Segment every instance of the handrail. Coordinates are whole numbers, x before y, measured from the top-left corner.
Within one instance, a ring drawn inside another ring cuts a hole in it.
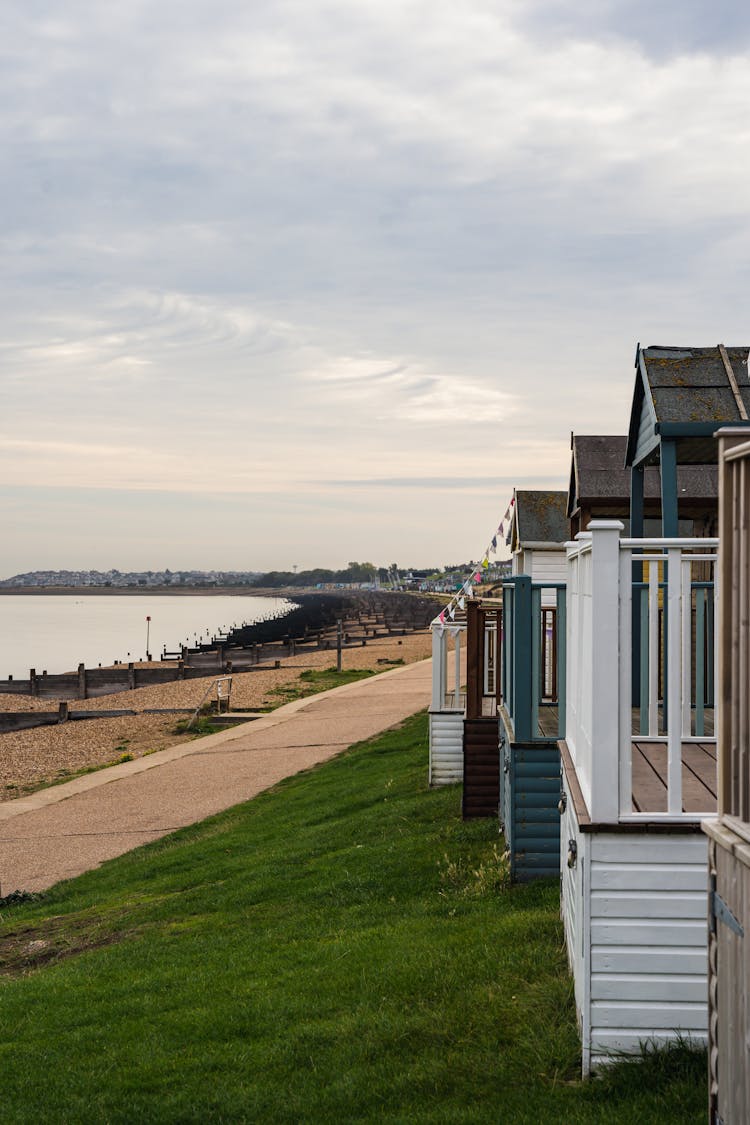
[[[693,779],[683,763],[687,745],[712,741],[709,721],[714,704],[715,625],[717,538],[624,538],[620,521],[593,521],[585,538],[568,545],[570,675],[567,692],[569,709],[566,739],[592,819],[604,822],[659,818],[698,819],[701,785],[692,780],[685,797],[692,812],[684,813],[683,776]],[[654,773],[662,778],[663,789],[653,789]],[[634,776],[640,789],[634,805]],[[638,774],[634,775],[634,754],[638,754]],[[642,749],[634,750],[634,738]]]
[[[565,718],[566,583],[534,580],[529,575],[517,575],[503,583],[504,598],[501,670],[502,699],[506,715],[512,727],[512,738],[519,742],[549,741],[550,737],[564,737]],[[557,730],[545,734],[541,734],[540,719],[543,709],[558,706]],[[542,595],[546,590],[554,594],[554,605],[544,605]]]

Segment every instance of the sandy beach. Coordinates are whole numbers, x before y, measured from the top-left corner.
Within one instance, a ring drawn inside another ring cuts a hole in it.
[[[0,801],[10,800],[44,784],[49,784],[86,769],[116,762],[126,754],[134,758],[186,741],[186,735],[176,730],[181,715],[138,715],[77,722],[0,734]],[[282,659],[278,669],[269,664],[232,677],[231,710],[249,710],[277,705],[285,700],[281,689],[295,685],[304,670],[329,668],[335,664],[335,652],[319,651]],[[88,700],[79,706],[95,710],[197,707],[215,676],[137,689]],[[343,668],[385,670],[390,666],[377,661],[402,660],[407,664],[431,655],[431,633],[427,630],[400,637],[384,637],[370,640],[367,645],[344,650]],[[55,710],[54,700],[36,700],[22,695],[1,695],[0,711]]]

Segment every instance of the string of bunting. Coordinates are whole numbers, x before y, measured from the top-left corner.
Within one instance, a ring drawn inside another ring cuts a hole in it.
[[[456,611],[465,609],[466,598],[473,596],[474,586],[482,581],[482,572],[490,568],[490,555],[497,554],[498,536],[509,546],[511,537],[511,517],[515,503],[515,497],[512,497],[502,519],[487,548],[483,553],[481,562],[464,581],[459,589],[452,597],[449,602],[434,620],[432,624],[445,629],[455,619]]]

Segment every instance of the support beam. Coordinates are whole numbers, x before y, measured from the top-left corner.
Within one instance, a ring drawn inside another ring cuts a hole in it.
[[[660,463],[662,515],[662,535],[666,538],[678,538],[678,504],[676,442],[662,440],[660,447],[661,465]]]

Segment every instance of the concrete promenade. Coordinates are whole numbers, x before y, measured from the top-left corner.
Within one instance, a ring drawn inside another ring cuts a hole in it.
[[[247,800],[283,778],[333,757],[354,743],[371,737],[430,705],[431,660],[425,660],[289,704],[260,719],[64,783],[0,805],[0,896],[16,890],[39,891],[93,868],[111,858]]]

